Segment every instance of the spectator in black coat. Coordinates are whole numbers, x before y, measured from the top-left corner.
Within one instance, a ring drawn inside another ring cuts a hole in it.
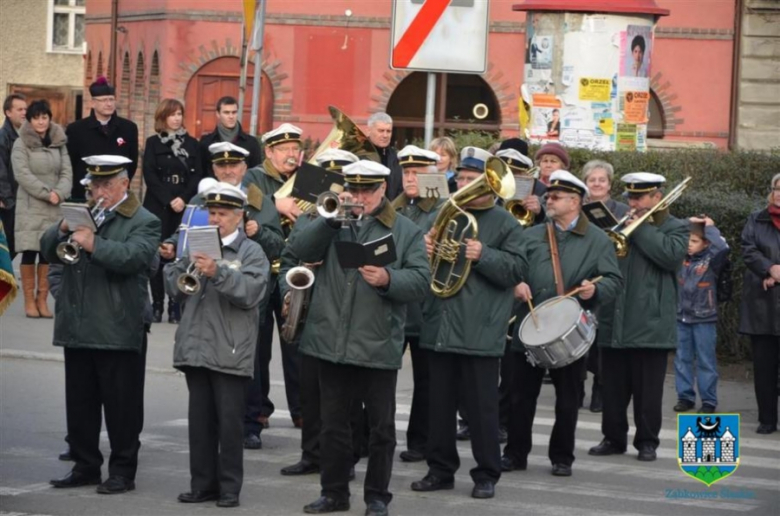
[[[397,155],[397,150],[391,145],[393,125],[393,119],[386,113],[382,112],[378,112],[371,115],[368,120],[368,137],[371,143],[376,147],[383,165],[390,169],[391,173],[387,180],[387,186],[386,197],[391,200],[399,196],[403,190],[403,171],[400,165]]]
[[[232,143],[248,151],[249,155],[246,160],[248,168],[261,166],[264,158],[260,144],[255,136],[250,135],[242,130],[239,120],[238,103],[234,97],[226,96],[219,99],[216,105],[217,126],[213,132],[202,135],[200,140],[201,150],[202,168],[207,176],[213,177],[210,155],[208,149],[211,144],[219,142],[227,142]]]
[[[15,93],[7,96],[3,104],[3,110],[6,118],[0,130],[0,218],[6,234],[9,252],[11,261],[15,256],[15,240],[14,236],[15,226],[15,207],[18,185],[14,177],[11,159],[11,153],[14,143],[19,135],[19,130],[24,122],[27,108],[27,103],[24,95]]]

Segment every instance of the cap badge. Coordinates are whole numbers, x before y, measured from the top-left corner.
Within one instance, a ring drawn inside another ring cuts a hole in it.
[[[228,158],[229,156],[229,152],[227,151],[225,151],[223,155],[224,158]]]
[[[221,201],[221,196],[219,193],[215,195],[215,201]]]
[[[475,151],[474,153],[474,148],[469,148],[467,151],[467,156],[470,157],[474,157]]]

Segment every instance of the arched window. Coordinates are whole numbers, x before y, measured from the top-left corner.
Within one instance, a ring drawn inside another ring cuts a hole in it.
[[[662,104],[656,93],[650,88],[651,99],[650,97],[649,114],[647,133],[648,138],[663,138],[664,136],[665,118]]]
[[[129,118],[131,90],[131,73],[129,53],[125,51],[122,66],[122,70],[120,91],[118,95],[117,110],[122,117]]]

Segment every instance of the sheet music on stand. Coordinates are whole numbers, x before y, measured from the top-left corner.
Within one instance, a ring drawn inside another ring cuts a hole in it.
[[[449,186],[446,178],[446,174],[440,173],[424,173],[420,174],[417,174],[417,179],[419,194],[420,198],[430,198],[445,199],[450,197]]]
[[[583,205],[582,209],[586,216],[593,224],[602,229],[614,228],[619,222],[615,216],[602,201],[595,201]]]
[[[536,179],[530,176],[514,176],[515,182],[516,187],[515,194],[512,198],[514,200],[523,200],[533,195]]]
[[[97,232],[97,225],[92,215],[90,207],[86,204],[74,203],[66,203],[61,204],[60,206],[62,214],[70,230],[73,231],[81,227],[89,229],[93,232]]]
[[[219,228],[216,226],[204,226],[202,227],[192,227],[188,229],[188,249],[190,258],[194,252],[199,252],[205,254],[214,260],[218,260],[222,258],[222,243],[219,234]]]

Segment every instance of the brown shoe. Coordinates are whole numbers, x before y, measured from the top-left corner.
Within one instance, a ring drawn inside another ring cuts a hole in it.
[[[27,318],[40,318],[40,314],[36,302],[36,285],[35,281],[36,267],[35,265],[23,264],[20,268],[22,283],[22,287],[24,298],[25,313]]]
[[[53,318],[53,314],[49,310],[47,302],[49,293],[49,284],[47,274],[48,276],[49,264],[39,264],[37,268],[37,276],[38,288],[37,290],[36,305],[41,318]]]

